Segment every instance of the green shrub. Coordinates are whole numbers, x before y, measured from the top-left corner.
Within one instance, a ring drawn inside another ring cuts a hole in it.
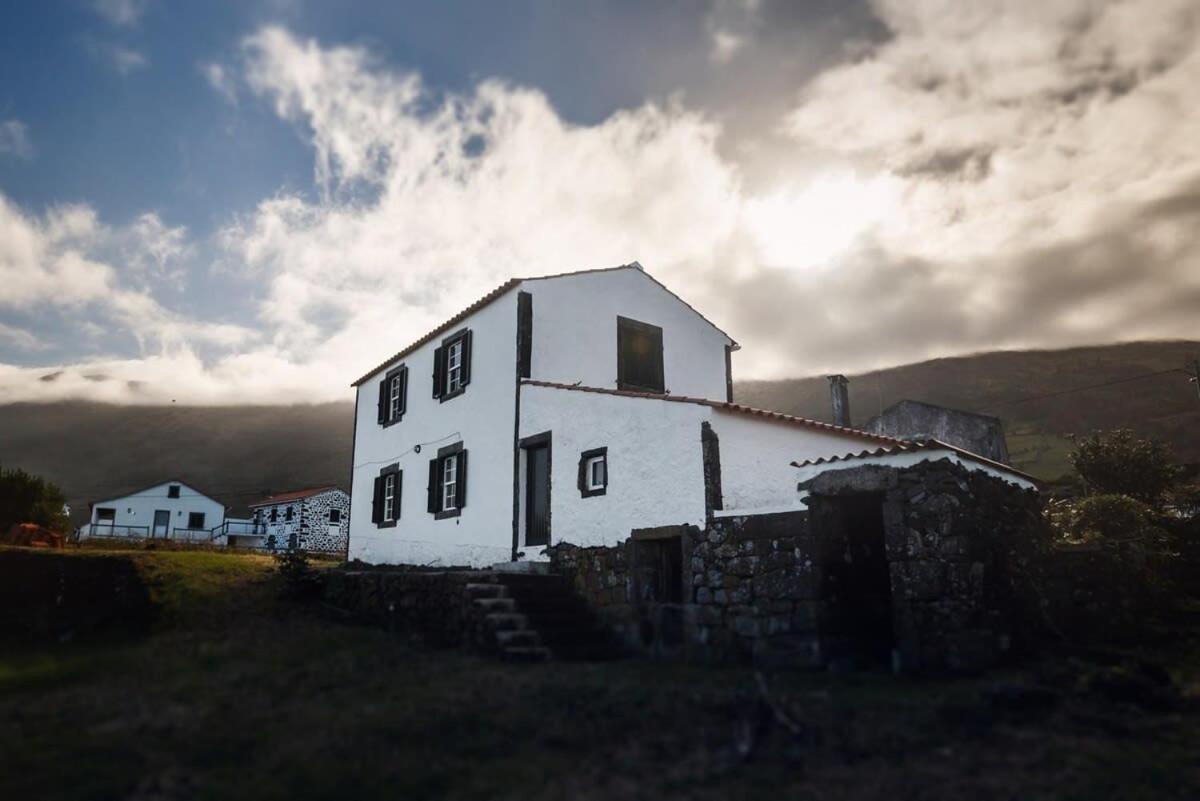
[[[289,549],[274,555],[277,572],[283,581],[283,595],[293,599],[313,599],[320,595],[322,587],[322,577],[312,568],[307,553],[300,549]]]
[[[1150,505],[1159,503],[1178,478],[1179,470],[1173,461],[1168,447],[1160,441],[1140,438],[1127,428],[1108,432],[1098,432],[1075,439],[1076,449],[1069,457],[1089,493],[1104,495],[1124,495]]]

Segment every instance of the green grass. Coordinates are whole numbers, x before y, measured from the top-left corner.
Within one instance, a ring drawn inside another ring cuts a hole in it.
[[[151,552],[131,555],[154,585],[154,598],[173,612],[145,640],[0,655],[0,798],[59,799],[153,798],[242,799],[405,798],[808,798],[819,799],[1195,798],[1200,784],[1195,756],[1200,724],[1190,701],[1164,715],[1068,691],[1057,708],[1027,717],[992,708],[980,691],[998,682],[1028,682],[1037,666],[954,680],[898,679],[887,675],[798,672],[770,677],[771,696],[804,730],[797,738],[761,715],[749,669],[633,660],[604,664],[505,665],[463,653],[428,651],[378,630],[339,622],[319,605],[299,607],[278,600],[268,560],[237,555]],[[1184,683],[1200,675],[1194,636],[1187,647],[1153,654],[1155,659],[1173,659]],[[739,731],[760,730],[748,759],[738,755]]]

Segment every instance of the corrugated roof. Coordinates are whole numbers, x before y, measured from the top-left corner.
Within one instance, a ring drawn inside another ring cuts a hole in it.
[[[274,494],[262,500],[249,504],[250,508],[276,504],[285,502],[298,500],[316,495],[331,490],[340,489],[335,485],[327,485],[323,486],[305,489],[295,490]]]
[[[635,269],[678,300],[716,330],[729,339],[735,350],[739,346],[730,336],[684,300],[678,295],[645,271],[643,267],[635,261],[629,264],[605,268],[598,268],[540,276],[509,279],[417,340],[413,342],[353,382],[351,386],[357,387],[392,363],[406,356],[452,328],[472,314],[493,302],[525,281],[543,280],[630,269]]]
[[[565,384],[528,379],[523,379],[522,384],[565,390],[586,392],[634,398],[649,399],[671,402],[704,405],[718,410],[747,415],[824,431],[858,437],[872,441],[892,445],[905,444],[903,440],[819,421],[756,408],[729,402],[685,396],[649,393]]]
[[[799,468],[837,463],[865,458],[879,457],[930,450],[949,450],[969,459],[1022,478],[1036,484],[1039,480],[1024,472],[1010,466],[936,439],[928,439],[920,441],[907,441],[897,440],[891,445],[871,450],[806,460],[802,462],[792,461],[792,466]]]

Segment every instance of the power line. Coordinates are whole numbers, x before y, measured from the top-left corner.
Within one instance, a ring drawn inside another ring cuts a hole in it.
[[[1188,373],[1183,368],[1171,368],[1168,369],[1079,387],[997,403],[975,410],[980,412],[993,410],[1002,407],[1025,403],[1043,399],[1112,386],[1174,373]]]

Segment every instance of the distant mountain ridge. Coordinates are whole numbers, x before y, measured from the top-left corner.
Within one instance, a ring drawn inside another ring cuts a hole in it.
[[[86,518],[88,502],[116,496],[170,477],[186,481],[230,506],[237,515],[266,493],[333,483],[349,489],[353,427],[353,403],[289,406],[190,407],[186,406],[117,406],[87,402],[0,405],[0,463],[23,468],[56,481],[66,492],[76,523]],[[1126,426],[1169,442],[1182,462],[1200,462],[1200,400],[1181,369],[1200,353],[1200,341],[1137,343],[1053,351],[996,352],[934,360],[849,377],[852,423],[861,425],[884,408],[904,398],[999,416],[1004,422],[1014,464],[1041,477],[1054,478],[1068,471],[1066,434]],[[821,377],[735,383],[735,399],[744,404],[822,420],[831,419],[828,380]],[[1099,384],[1109,385],[1078,392],[1070,390]],[[1150,379],[1138,376],[1169,370]]]

